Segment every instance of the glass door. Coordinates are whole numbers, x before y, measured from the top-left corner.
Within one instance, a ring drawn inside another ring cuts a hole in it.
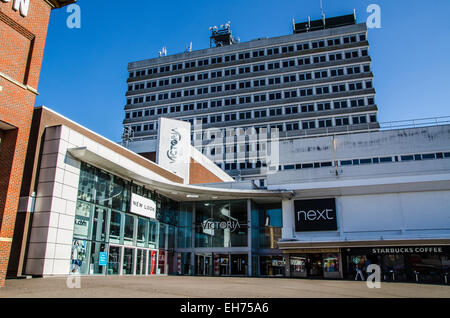
[[[246,254],[242,254],[244,255],[231,255],[231,274],[234,275],[244,276],[247,275],[248,259],[248,255]]]
[[[97,242],[92,242],[91,247],[90,271],[90,274],[106,274],[106,267],[104,261],[107,258],[103,256],[106,255],[107,248],[106,244]]]
[[[212,256],[210,255],[205,255],[204,257],[205,263],[204,268],[205,268],[204,272],[204,276],[212,276],[211,268],[212,266]]]
[[[137,250],[136,265],[136,275],[145,275],[146,273],[147,252],[147,250],[139,249]]]
[[[120,273],[121,250],[122,249],[118,246],[110,246],[107,270],[107,274],[110,275],[119,275]]]
[[[204,255],[196,255],[196,275],[205,276],[211,276],[212,274],[212,256],[211,254],[208,254]]]
[[[214,266],[215,276],[229,276],[229,255],[227,254],[215,254],[214,257]]]
[[[124,251],[123,261],[122,270],[122,274],[125,275],[133,275],[134,273],[134,257],[135,249],[131,248],[126,248],[125,246]]]

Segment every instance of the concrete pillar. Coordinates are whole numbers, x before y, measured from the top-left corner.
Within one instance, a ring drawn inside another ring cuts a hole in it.
[[[282,202],[282,214],[283,222],[282,235],[282,239],[291,239],[294,237],[295,233],[295,226],[294,221],[295,217],[294,212],[294,200],[284,199]]]
[[[252,214],[252,207],[251,200],[247,200],[247,212],[248,232],[248,270],[247,274],[248,276],[252,276],[252,221],[251,223],[252,219],[251,220]]]

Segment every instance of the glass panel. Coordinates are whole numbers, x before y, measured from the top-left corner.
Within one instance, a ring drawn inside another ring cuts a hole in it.
[[[158,274],[164,274],[166,273],[165,269],[166,261],[166,252],[161,250],[160,250],[158,254]]]
[[[90,219],[91,215],[92,205],[87,203],[79,202],[77,202],[76,212],[74,224],[74,237],[76,237],[88,239],[89,237]]]
[[[129,240],[133,240],[134,232],[134,220],[135,218],[133,216],[126,214],[125,217],[124,237],[124,239]]]
[[[71,261],[72,266],[71,269],[71,273],[76,274],[88,274],[88,258],[86,257],[87,253],[88,243],[87,241],[83,240],[74,239],[72,244]]]
[[[229,276],[229,255],[227,254],[214,254],[214,275],[217,276]]]
[[[247,261],[248,257],[247,253],[242,255],[231,255],[231,274],[234,275],[247,275],[247,267],[248,262]]]
[[[99,169],[96,170],[97,180],[94,185],[95,190],[95,203],[101,205],[106,206],[110,206],[109,201],[112,197],[113,191],[113,187],[110,186],[111,178],[113,176],[106,172]]]
[[[306,269],[306,258],[305,256],[291,255],[290,258],[290,267],[291,275],[296,276],[296,274],[300,274],[305,273]]]
[[[193,273],[192,271],[193,269],[190,263],[191,262],[190,257],[191,259],[191,253],[179,253],[181,257],[181,275],[192,275]]]
[[[212,238],[215,233],[214,229],[206,228],[207,221],[211,219],[211,207],[210,203],[199,202],[195,204],[196,221],[195,246],[198,247],[212,247]]]
[[[192,247],[192,211],[193,203],[185,203],[187,204],[182,204],[179,212],[178,225],[178,237],[177,248],[188,248]]]
[[[137,245],[140,246],[147,246],[148,238],[149,220],[147,219],[142,218],[138,218],[137,238]]]
[[[404,255],[383,255],[382,260],[382,272],[384,280],[403,280],[405,276],[405,268]],[[365,261],[363,271],[368,264]]]
[[[305,266],[306,268],[308,277],[319,277],[323,276],[322,259],[322,254],[309,254],[307,258]]]
[[[213,247],[231,247],[231,234],[235,231],[234,227],[230,226],[223,227],[220,225],[224,224],[226,225],[227,223],[231,225],[234,223],[238,222],[238,220],[231,217],[230,205],[230,201],[223,201],[219,202],[214,202],[211,204],[213,209],[213,215],[212,222],[225,222],[220,224],[216,223],[220,226],[214,226],[213,233],[214,231],[213,242]]]
[[[164,225],[166,224],[160,223],[160,227],[159,232],[160,233],[159,238],[159,248],[166,248],[166,236],[167,238],[166,227],[168,226]]]
[[[94,211],[94,215],[92,233],[92,240],[105,242],[106,238],[106,223],[107,209],[96,207],[95,207]]]
[[[99,264],[100,258],[100,253],[104,253],[107,251],[107,247],[104,243],[96,242],[91,243],[90,272],[89,274],[105,274],[106,272],[106,267],[105,265],[101,265]]]
[[[340,261],[339,256],[338,254],[325,254],[324,257],[323,262],[324,272],[339,272]]]
[[[129,205],[129,189],[128,191],[129,186],[128,182],[122,179],[115,176],[113,178],[112,202],[111,207],[114,209],[122,211],[126,211],[126,210]]]
[[[424,282],[433,282],[437,283],[442,282],[442,266],[445,260],[445,257],[443,257],[443,260],[440,259],[439,255],[415,254],[410,255],[411,266],[413,272],[417,272],[419,275],[419,279]]]
[[[110,230],[109,232],[111,241],[116,241],[118,242],[120,238],[121,226],[122,217],[122,213],[114,211],[111,211]]]
[[[136,266],[136,275],[145,275],[146,268],[146,264],[147,250],[138,249],[137,251]]]
[[[118,275],[119,273],[120,259],[120,247],[114,246],[110,246],[109,252],[108,265],[108,270],[107,274],[110,275]]]
[[[155,249],[158,245],[158,233],[159,227],[157,223],[157,222],[150,220],[149,240],[149,243],[154,244]]]
[[[96,177],[95,174],[95,168],[85,164],[86,163],[82,163],[80,172],[80,176],[78,190],[78,199],[89,202],[94,202],[95,185],[94,187]]]
[[[123,275],[130,275],[134,274],[134,249],[128,248],[124,248],[123,266],[122,267],[123,271],[122,272]]]
[[[268,276],[284,276],[285,268],[285,264],[284,257],[282,256],[260,256],[260,271],[261,275]]]

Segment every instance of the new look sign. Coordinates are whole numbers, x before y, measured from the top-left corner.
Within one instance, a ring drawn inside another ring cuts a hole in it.
[[[155,219],[156,217],[156,203],[152,200],[146,198],[133,193],[131,195],[130,212],[135,214],[149,218]]]
[[[294,200],[295,216],[295,232],[320,231],[337,231],[337,219],[335,199],[331,199],[302,200]]]

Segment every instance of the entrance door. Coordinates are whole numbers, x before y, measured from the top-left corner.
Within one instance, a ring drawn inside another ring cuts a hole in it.
[[[214,275],[217,276],[229,276],[229,255],[227,254],[215,254],[214,257]]]
[[[134,273],[134,255],[135,249],[131,248],[126,248],[125,246],[124,251],[123,259],[122,274],[125,275],[133,275]]]
[[[212,259],[212,255],[211,254],[207,254],[205,255],[196,255],[196,273],[197,275],[206,276],[211,276]]]
[[[110,246],[109,251],[108,264],[107,269],[108,267],[107,274],[110,275],[119,275],[120,273],[120,266],[121,256],[120,251],[121,253],[121,248],[118,246]]]
[[[307,277],[313,277],[311,278],[319,277],[323,277],[323,271],[322,262],[323,262],[322,258],[322,254],[309,254],[307,257],[306,265],[307,273]]]
[[[242,255],[231,255],[231,275],[247,276],[248,264],[248,256],[249,255],[246,254]]]
[[[145,275],[146,273],[147,252],[147,250],[139,249],[137,250],[136,265],[136,275]]]

